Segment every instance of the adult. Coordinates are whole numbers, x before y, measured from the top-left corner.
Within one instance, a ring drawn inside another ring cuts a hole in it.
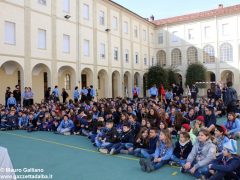
[[[51,87],[48,87],[44,94],[44,98],[45,102],[48,102],[50,99],[51,91]]]
[[[18,106],[20,104],[21,106],[21,94],[20,87],[21,86],[17,85],[16,84],[15,89],[13,92],[13,95],[16,100]]]
[[[66,90],[64,89],[66,88],[62,88],[62,94],[61,95],[63,99],[63,103],[66,103],[66,100],[69,96]]]
[[[93,85],[90,85],[90,100],[93,100],[96,94],[95,89],[94,91]]]
[[[10,96],[11,92],[11,88],[9,87],[6,88],[5,97],[5,108],[7,105],[7,101]]]
[[[59,90],[57,85],[56,85],[53,90],[52,93],[54,98],[54,102],[60,101],[59,100]]]
[[[225,95],[225,105],[227,108],[227,113],[232,112],[236,112],[237,106],[238,96],[236,91],[232,86],[232,82],[227,82],[227,89]]]
[[[140,88],[135,85],[134,86],[132,90],[133,99],[137,99],[139,97],[140,93]]]
[[[195,99],[193,100],[196,101],[198,92],[198,88],[195,83],[191,86],[190,90],[191,92],[191,98]]]
[[[73,98],[75,103],[77,103],[79,99],[80,95],[78,88],[78,86],[76,86],[73,94]]]
[[[156,84],[154,84],[149,90],[149,94],[152,99],[156,99],[157,96],[158,98],[158,90],[156,86]]]

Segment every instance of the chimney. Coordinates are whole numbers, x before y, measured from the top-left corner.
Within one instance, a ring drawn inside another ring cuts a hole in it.
[[[150,21],[154,21],[154,16],[152,14],[150,17]]]
[[[218,7],[218,9],[222,9],[224,7],[223,4],[219,4]]]

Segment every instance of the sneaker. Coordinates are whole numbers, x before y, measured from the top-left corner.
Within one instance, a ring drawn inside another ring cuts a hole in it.
[[[128,150],[120,150],[120,153],[123,154],[128,154],[129,153]]]
[[[169,165],[171,166],[175,166],[179,167],[180,165],[177,163],[173,161],[169,161]]]
[[[69,132],[64,132],[64,135],[69,136],[67,135],[71,135],[71,133]]]
[[[99,151],[100,152],[104,154],[107,154],[108,152],[108,150],[104,148],[100,148]]]
[[[154,171],[155,168],[154,168],[153,164],[150,159],[147,159],[146,162],[146,170],[147,172],[151,172]]]
[[[147,159],[141,158],[140,157],[139,163],[141,167],[141,170],[145,172],[146,172],[146,162],[145,164],[146,160]]]
[[[110,152],[110,155],[114,155],[115,153],[115,149],[113,147]]]

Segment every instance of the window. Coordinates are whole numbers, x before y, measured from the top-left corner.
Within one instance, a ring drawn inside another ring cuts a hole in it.
[[[125,51],[125,62],[128,63],[129,61],[129,50],[127,48]]]
[[[70,36],[65,34],[63,36],[63,53],[70,53]]]
[[[194,39],[193,33],[193,29],[188,29],[188,39],[190,40]]]
[[[198,53],[196,48],[194,47],[189,47],[187,50],[187,54],[188,64],[196,63],[198,60]]]
[[[71,78],[70,74],[66,74],[64,80],[65,88],[66,90],[70,90],[71,88]]]
[[[124,24],[124,33],[127,34],[128,34],[128,22],[125,21]]]
[[[223,36],[227,36],[230,35],[230,28],[229,24],[222,24],[222,34]]]
[[[164,50],[160,50],[159,52],[158,50],[157,57],[157,64],[161,66],[166,66],[166,52]]]
[[[15,45],[16,43],[16,36],[15,27],[15,23],[7,21],[5,21],[5,42],[6,44],[10,44]]]
[[[90,45],[89,40],[84,40],[83,47],[83,55],[85,56],[89,56],[90,52]]]
[[[163,44],[163,33],[159,33],[158,40],[158,44]]]
[[[134,26],[134,34],[135,38],[138,38],[138,30],[137,26]]]
[[[83,17],[84,19],[89,20],[89,5],[85,4],[83,4]]]
[[[100,11],[99,16],[99,23],[100,25],[104,25],[105,21],[104,20],[104,11]]]
[[[145,53],[144,58],[144,65],[147,65],[147,55]]]
[[[229,61],[233,61],[233,49],[231,44],[227,43],[223,43],[220,47],[220,61],[223,62]]]
[[[181,61],[182,56],[181,58],[181,53],[180,49],[176,48],[172,50],[171,56],[172,64],[173,66],[177,66],[181,65],[182,61],[181,63],[182,59]]]
[[[46,0],[38,0],[38,2],[41,6],[42,5],[46,6]]]
[[[105,45],[106,44],[102,43],[100,45],[100,57],[101,59],[105,59]]]
[[[176,31],[175,30],[172,34],[172,42],[178,42],[178,35],[177,37],[178,32]]]
[[[114,49],[114,60],[118,60],[118,48],[116,46]]]
[[[118,28],[117,16],[116,18],[114,15],[112,25],[114,30],[117,30]]]
[[[63,12],[68,13],[70,12],[70,1],[68,0],[63,0]]]
[[[138,64],[138,53],[136,51],[135,56],[135,63]]]
[[[147,37],[146,33],[146,30],[143,30],[143,40],[146,41],[146,35]]]
[[[42,29],[38,29],[38,48],[41,49],[46,49],[46,30]]]
[[[215,63],[215,54],[214,47],[210,45],[206,45],[205,47],[204,45],[203,52],[203,63]]]
[[[211,33],[212,31],[210,26],[206,26],[204,29],[205,38],[210,38],[211,37]]]

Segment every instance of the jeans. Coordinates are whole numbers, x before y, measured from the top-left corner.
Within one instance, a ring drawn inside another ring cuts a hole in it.
[[[151,153],[150,150],[146,149],[141,149],[140,153],[142,154],[140,156],[144,158],[152,158],[154,155],[154,153]]]
[[[180,159],[178,158],[174,155],[171,156],[171,161],[173,161],[182,166],[184,166],[186,163],[186,159]]]
[[[98,148],[108,148],[113,145],[112,143],[108,142],[104,142],[98,139],[98,137],[95,138],[95,143]]]
[[[115,153],[117,154],[120,153],[121,150],[125,149],[129,150],[128,149],[133,147],[133,144],[131,143],[116,143],[118,144],[114,144],[112,147],[112,149],[115,149]]]
[[[154,169],[156,170],[162,167],[166,164],[168,164],[169,160],[161,160],[160,162],[156,163],[153,162]]]
[[[58,133],[63,134],[67,132],[71,132],[71,129],[69,128],[64,128],[58,127],[57,130]]]
[[[220,172],[217,171],[216,174],[215,174],[208,179],[211,180],[219,180],[224,178],[226,180],[239,180],[239,177],[235,174],[232,172],[228,173]]]
[[[200,178],[201,175],[205,175],[208,174],[209,170],[208,165],[202,167],[200,167],[197,169],[196,170],[194,174],[193,175],[194,177],[199,178]],[[186,172],[190,173],[190,170],[197,162],[194,161],[192,164],[190,169],[186,170]]]

